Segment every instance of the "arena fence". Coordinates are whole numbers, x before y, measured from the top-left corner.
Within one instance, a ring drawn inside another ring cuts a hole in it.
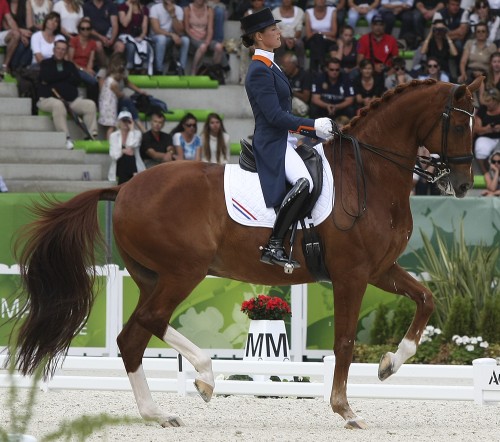
[[[378,364],[351,364],[347,393],[350,398],[427,400],[473,400],[480,405],[500,401],[500,368],[494,359],[484,358],[474,361],[474,366],[423,365],[411,364],[403,365],[395,375],[383,383],[377,379]],[[323,362],[283,362],[231,360],[213,360],[213,370],[216,377],[215,394],[223,395],[287,396],[308,398],[323,397],[325,401],[329,401],[333,378],[334,356],[326,356]],[[84,357],[68,356],[51,380],[39,383],[42,390],[66,389],[127,391],[131,389],[120,357]],[[176,393],[180,395],[197,394],[194,385],[195,370],[184,358],[145,358],[143,364],[148,377],[148,383],[152,391]],[[31,379],[14,374],[12,378],[5,372],[0,374],[0,387],[9,387],[12,381],[21,388],[32,386]],[[246,375],[263,380],[254,381],[227,379],[232,375]],[[282,382],[274,382],[268,379],[273,375],[279,376]],[[5,356],[0,356],[0,365],[5,365]]]

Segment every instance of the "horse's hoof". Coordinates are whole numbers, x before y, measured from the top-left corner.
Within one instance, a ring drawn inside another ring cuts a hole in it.
[[[382,356],[382,357],[379,364],[378,376],[381,381],[383,381],[389,377],[394,373],[394,366],[393,362],[394,354],[395,353],[389,352]]]
[[[185,426],[185,425],[181,419],[177,416],[168,416],[162,423],[161,421],[161,426],[165,428],[170,427],[178,427]]]
[[[209,402],[211,399],[213,392],[214,387],[210,385],[203,381],[197,378],[194,382],[195,387],[199,394],[205,402]]]
[[[354,419],[347,420],[345,425],[344,428],[348,429],[361,430],[368,429],[368,426],[364,420],[364,419],[358,417]]]

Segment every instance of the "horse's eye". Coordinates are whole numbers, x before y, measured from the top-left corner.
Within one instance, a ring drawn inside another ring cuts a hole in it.
[[[465,126],[461,125],[456,125],[455,127],[454,125],[454,130],[459,134],[463,134],[465,130]]]

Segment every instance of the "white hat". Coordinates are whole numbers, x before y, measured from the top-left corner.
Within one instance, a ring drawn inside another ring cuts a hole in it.
[[[132,114],[128,111],[121,111],[118,115],[117,120],[128,119],[132,120]]]

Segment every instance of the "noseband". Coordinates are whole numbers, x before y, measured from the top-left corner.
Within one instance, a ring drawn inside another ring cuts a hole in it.
[[[448,156],[448,135],[450,127],[450,120],[452,111],[462,112],[472,118],[474,115],[466,110],[459,108],[453,106],[453,97],[458,85],[453,85],[449,98],[441,117],[431,128],[421,144],[425,146],[425,141],[432,132],[440,120],[442,123],[441,150],[440,160],[432,157],[421,157],[422,162],[431,165],[435,167],[435,171],[430,173],[416,165],[413,171],[423,177],[429,182],[434,183],[445,176],[449,175],[450,171],[449,164],[460,164],[471,163],[473,159],[473,154],[454,156]]]

